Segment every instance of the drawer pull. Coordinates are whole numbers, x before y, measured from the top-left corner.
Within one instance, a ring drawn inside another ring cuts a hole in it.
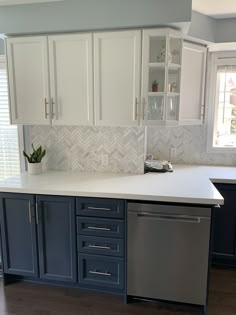
[[[103,272],[93,271],[89,271],[90,274],[93,274],[105,276],[111,276],[112,274],[107,272]]]
[[[103,228],[91,226],[89,226],[86,228],[92,230],[107,231],[111,231],[111,229],[109,228]]]
[[[111,211],[111,209],[110,208],[98,207],[89,206],[88,209],[88,210],[92,210],[107,211]]]
[[[89,248],[100,249],[112,250],[111,249],[111,247],[107,246],[92,245],[88,245]]]

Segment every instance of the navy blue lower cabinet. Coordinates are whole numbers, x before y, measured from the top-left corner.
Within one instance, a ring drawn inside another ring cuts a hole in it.
[[[226,265],[236,266],[236,185],[230,184],[214,184],[224,198],[224,204],[218,208],[214,208],[213,215],[213,237],[212,260],[213,264]]]
[[[40,278],[44,279],[71,282],[77,282],[76,254],[76,234],[75,227],[76,223],[75,216],[75,198],[71,197],[51,196],[37,196],[36,220],[38,224],[38,244],[39,256]]]
[[[23,194],[1,193],[0,196],[0,215],[1,227],[2,249],[2,256],[4,273],[23,276],[38,277],[37,240],[36,235],[35,212],[35,198],[31,195]]]
[[[78,262],[79,284],[87,286],[97,287],[107,290],[117,289],[122,290],[124,289],[124,260],[121,258],[100,256],[96,255],[79,254]]]

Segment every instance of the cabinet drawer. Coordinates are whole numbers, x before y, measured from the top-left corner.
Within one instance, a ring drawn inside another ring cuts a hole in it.
[[[122,200],[115,199],[95,198],[77,198],[77,203],[76,201],[77,209],[77,213],[78,215],[89,216],[101,217],[118,218],[123,218],[124,216],[124,208],[125,202]]]
[[[78,217],[77,218],[77,233],[80,234],[87,235],[102,236],[106,237],[123,238],[124,236],[124,224],[123,220],[102,219],[100,218]]]
[[[77,247],[79,252],[90,254],[99,255],[104,255],[122,257],[124,256],[124,240],[122,239],[107,238],[101,237],[87,236],[81,235],[77,235]]]
[[[79,268],[78,272],[79,276],[79,282],[80,284],[97,286],[104,287],[104,291],[107,288],[124,289],[124,263],[123,259],[119,258],[108,257],[92,255],[87,255],[79,254],[78,258],[79,264]]]

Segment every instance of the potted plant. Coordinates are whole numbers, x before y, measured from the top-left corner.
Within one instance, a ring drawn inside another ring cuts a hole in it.
[[[23,150],[23,154],[27,160],[28,164],[28,173],[34,175],[42,173],[42,162],[41,164],[42,159],[45,155],[46,154],[46,150],[41,148],[43,147],[40,145],[36,150],[35,148],[33,144],[32,145],[33,152],[29,155],[24,151]]]
[[[152,83],[152,92],[158,92],[158,84],[156,80],[155,79]]]

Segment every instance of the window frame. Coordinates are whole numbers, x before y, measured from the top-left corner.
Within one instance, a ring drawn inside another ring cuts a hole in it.
[[[208,100],[208,117],[207,121],[208,121],[207,144],[207,153],[227,153],[232,154],[236,153],[236,147],[213,147],[214,129],[216,113],[216,103],[217,71],[217,67],[220,65],[228,65],[231,59],[230,65],[236,65],[236,51],[222,51],[220,52],[211,52],[209,56],[209,71],[208,75],[209,83],[209,89],[207,98]]]
[[[24,149],[24,126],[22,125],[17,125],[18,144],[19,154],[20,162],[19,160],[20,166],[20,172],[22,172],[26,170],[25,162],[24,161],[22,152]],[[8,99],[9,113],[10,125],[13,125],[11,121],[11,111],[10,98],[9,81],[8,76],[7,74],[8,90]],[[4,64],[5,64],[7,72],[8,74],[8,67],[6,55],[0,55],[0,62]]]

